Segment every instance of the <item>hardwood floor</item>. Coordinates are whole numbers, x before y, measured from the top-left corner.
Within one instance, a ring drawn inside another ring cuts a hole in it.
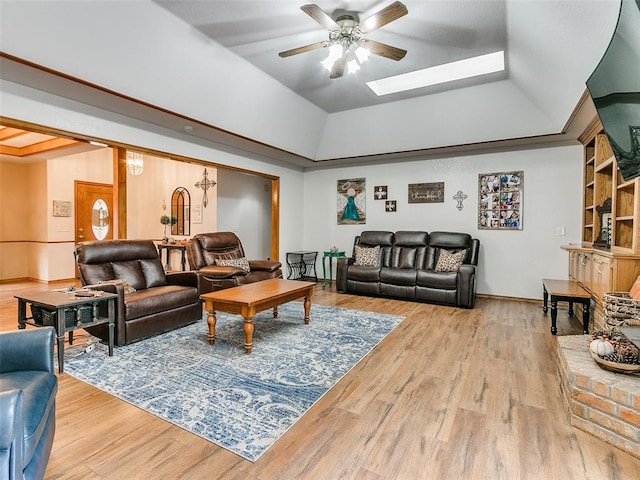
[[[474,310],[338,294],[318,286],[312,303],[406,315],[406,319],[326,395],[254,464],[65,374],[59,376],[56,434],[46,479],[280,479],[537,479],[640,479],[640,460],[631,456],[568,424],[560,393],[555,351],[556,339],[549,333],[550,317],[542,314],[541,303],[479,298]],[[0,285],[0,330],[16,329],[17,302],[12,295],[18,290],[55,288],[51,285],[22,282]],[[581,326],[561,309],[558,316],[558,335],[581,333]]]

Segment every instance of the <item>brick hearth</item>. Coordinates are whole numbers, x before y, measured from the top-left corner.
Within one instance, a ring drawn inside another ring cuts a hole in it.
[[[559,336],[557,351],[561,384],[571,424],[640,459],[640,375],[618,374],[601,369],[592,359],[587,346],[589,335]]]

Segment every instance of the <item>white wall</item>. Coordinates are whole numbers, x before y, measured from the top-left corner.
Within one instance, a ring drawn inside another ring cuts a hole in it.
[[[247,258],[252,259],[266,259],[271,257],[271,180],[262,177],[221,169],[218,173],[217,197],[218,205],[218,226],[217,231],[233,231],[240,239]]]
[[[399,163],[362,167],[336,168],[305,173],[304,182],[304,249],[322,252],[335,245],[350,254],[355,236],[364,230],[396,230],[456,231],[468,233],[481,241],[478,275],[478,293],[525,298],[541,298],[541,278],[566,278],[568,273],[568,257],[560,246],[580,241],[581,226],[582,146],[574,146],[487,154],[447,159]],[[478,230],[477,225],[477,210],[478,174],[518,170],[524,171],[523,230],[517,231]],[[366,177],[366,225],[338,225],[336,218],[336,180]],[[408,183],[445,182],[445,202],[438,204],[408,204]],[[397,200],[397,213],[385,213],[385,202],[373,199],[374,186],[387,185],[389,200]],[[468,196],[459,212],[452,197],[460,189]],[[566,236],[557,236],[557,227],[566,228]]]

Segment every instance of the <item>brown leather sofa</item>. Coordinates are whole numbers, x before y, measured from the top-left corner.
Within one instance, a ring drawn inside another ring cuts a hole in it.
[[[268,279],[282,277],[281,262],[266,260],[247,260],[240,239],[232,232],[199,233],[187,241],[187,257],[192,270],[196,270],[200,276],[200,290],[201,294]],[[239,265],[221,265],[218,263],[235,263]]]
[[[466,233],[448,232],[401,231],[396,232],[384,231],[363,231],[354,241],[352,257],[338,258],[337,265],[336,288],[338,292],[412,300],[460,307],[473,308],[475,302],[476,286],[476,273],[480,243]],[[378,266],[362,266],[355,263],[356,247],[379,248]],[[462,264],[453,271],[436,271],[440,256],[450,256],[452,252],[460,252]]]
[[[165,273],[157,248],[151,240],[108,240],[100,241],[82,242],[76,245],[74,252],[80,280],[83,285],[89,285],[93,288],[118,294],[116,305],[115,332],[115,344],[120,346],[197,321],[202,318],[202,303],[199,297],[198,276],[193,272]],[[105,341],[108,337],[107,325],[99,325],[85,329]],[[128,286],[133,287],[136,292],[124,293],[131,290]]]

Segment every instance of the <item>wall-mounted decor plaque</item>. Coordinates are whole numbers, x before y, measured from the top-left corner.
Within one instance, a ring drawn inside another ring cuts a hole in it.
[[[428,183],[408,184],[408,203],[444,203],[444,182],[434,182],[432,183]]]
[[[366,183],[365,178],[354,178],[354,179],[337,180],[337,225],[362,224],[366,224]]]
[[[53,217],[72,217],[71,210],[72,206],[72,202],[70,201],[53,200]]]

